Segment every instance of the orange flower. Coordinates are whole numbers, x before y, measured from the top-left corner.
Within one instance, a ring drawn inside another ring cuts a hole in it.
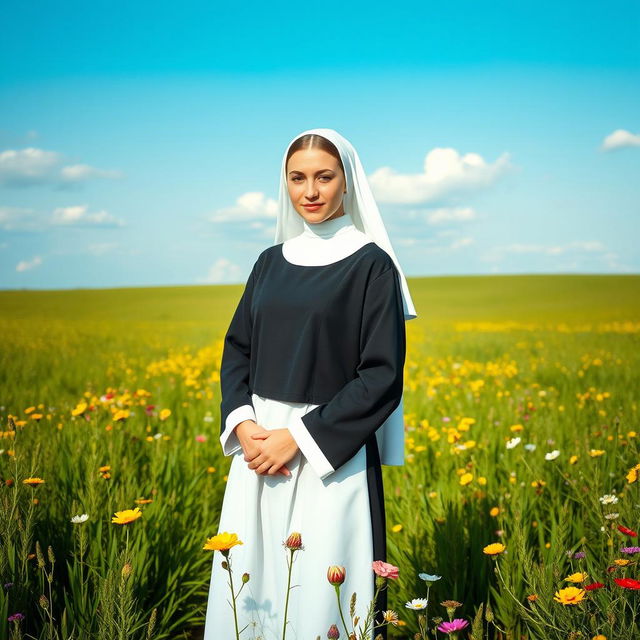
[[[292,532],[288,537],[284,544],[288,549],[293,550],[299,550],[303,548],[301,534],[298,532]]]
[[[31,477],[23,480],[23,483],[28,485],[34,487],[45,482],[44,480],[38,477]]]
[[[335,586],[343,583],[346,577],[346,571],[345,567],[341,566],[329,566],[327,573],[327,578],[330,583]]]

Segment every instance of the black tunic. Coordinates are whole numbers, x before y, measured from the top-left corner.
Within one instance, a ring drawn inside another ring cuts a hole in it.
[[[402,396],[406,341],[401,285],[397,269],[390,255],[374,242],[369,242],[347,257],[326,265],[316,266],[292,264],[284,258],[281,243],[267,248],[258,256],[225,337],[220,373],[221,387],[221,432],[230,412],[243,405],[252,404],[251,394],[292,402],[320,404],[301,418],[305,427],[334,469],[339,468],[365,444],[399,404]]]

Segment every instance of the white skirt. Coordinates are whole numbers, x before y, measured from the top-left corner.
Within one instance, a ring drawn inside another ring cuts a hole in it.
[[[371,455],[370,442],[345,464],[323,480],[318,477],[300,451],[286,465],[292,475],[261,475],[250,469],[241,449],[233,455],[224,496],[218,532],[236,533],[243,544],[234,546],[230,552],[235,593],[242,587],[242,574],[246,572],[251,576],[236,601],[240,638],[252,640],[281,640],[283,631],[289,552],[282,544],[293,531],[301,533],[304,550],[295,551],[287,616],[288,621],[286,639],[291,640],[314,640],[319,636],[324,639],[331,624],[336,624],[344,637],[334,587],[327,581],[327,568],[333,564],[346,567],[346,578],[341,588],[342,607],[345,620],[349,626],[349,602],[352,592],[357,592],[356,614],[362,623],[374,594],[373,560],[386,560],[380,536],[384,536],[384,514],[379,457]],[[218,551],[214,552],[203,640],[232,640],[236,637],[227,571],[220,566],[224,556]],[[252,394],[257,423],[267,429],[283,428],[318,405],[277,401]],[[374,476],[380,480],[372,485]]]

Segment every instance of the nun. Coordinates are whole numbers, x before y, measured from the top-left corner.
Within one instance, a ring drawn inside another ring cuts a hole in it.
[[[335,590],[327,580],[327,569],[333,565],[345,566],[346,577],[341,589],[343,611],[348,612],[352,592],[357,594],[355,613],[364,621],[376,588],[372,562],[386,559],[385,508],[381,465],[404,465],[403,376],[406,348],[405,321],[417,317],[403,271],[398,263],[358,154],[350,142],[333,129],[319,128],[301,132],[289,143],[282,159],[275,241],[258,255],[226,334],[220,371],[221,401],[221,448],[231,459],[218,530],[236,533],[243,544],[232,547],[231,562],[236,590],[243,572],[250,575],[236,603],[240,637],[255,640],[280,640],[283,630],[288,571],[285,541],[293,531],[301,534],[304,549],[295,553],[287,613],[286,639],[311,640],[325,636],[332,623],[342,628]],[[214,551],[203,640],[232,640],[236,637],[227,572],[221,567],[222,553]],[[377,625],[387,607],[387,592],[382,590],[375,604]],[[372,629],[371,640],[379,633],[386,640],[386,625]]]

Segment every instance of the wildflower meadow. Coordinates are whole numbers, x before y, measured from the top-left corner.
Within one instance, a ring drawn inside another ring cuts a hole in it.
[[[390,639],[630,640],[640,638],[640,427],[637,402],[640,385],[640,279],[636,276],[539,276],[418,277],[409,281],[419,318],[408,323],[405,380],[406,464],[383,468],[386,501],[388,558],[371,566],[378,589],[387,589],[388,609],[354,621],[351,594],[340,590],[350,566],[333,566],[314,578],[335,590],[341,613],[317,638],[370,639],[385,626]],[[242,290],[241,285],[132,289],[1,292],[0,405],[0,639],[131,640],[201,638],[213,561],[229,572],[229,591],[218,596],[239,607],[251,576],[233,563],[234,547],[253,543],[217,528],[229,462],[219,447],[219,369],[222,339]],[[296,531],[273,550],[289,566],[304,549],[305,531]],[[236,628],[236,639],[261,640],[260,628]],[[295,639],[284,615],[281,638]]]

